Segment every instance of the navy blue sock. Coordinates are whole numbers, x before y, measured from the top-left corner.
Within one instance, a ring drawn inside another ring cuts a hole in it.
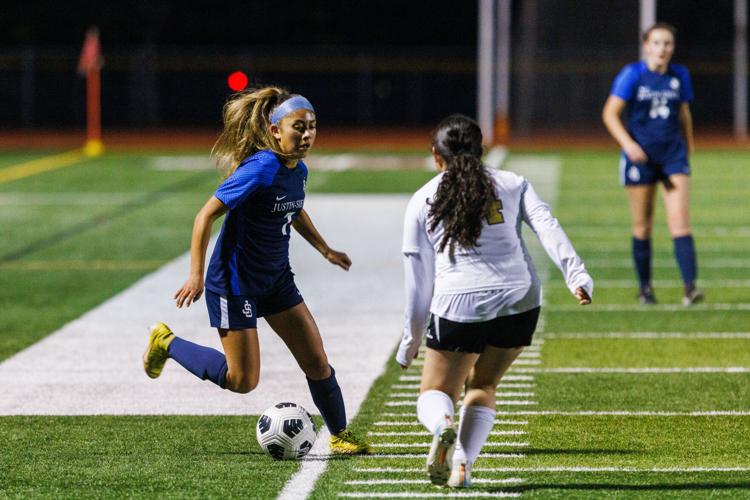
[[[222,388],[225,388],[226,382],[227,365],[225,355],[214,349],[202,346],[183,339],[176,336],[171,343],[168,350],[169,356],[189,371],[198,377],[204,380],[210,380]]]
[[[321,380],[313,380],[307,378],[308,385],[314,402],[320,412],[331,435],[337,434],[346,428],[346,416],[344,403],[341,391],[335,376],[335,371],[331,366],[331,373],[328,378]]]
[[[632,252],[636,270],[641,289],[647,286],[650,286],[651,278],[651,257],[652,253],[651,248],[651,239],[639,239],[635,237],[632,237]]]
[[[675,257],[677,261],[683,281],[687,287],[694,285],[697,275],[696,254],[692,235],[687,235],[673,239]]]

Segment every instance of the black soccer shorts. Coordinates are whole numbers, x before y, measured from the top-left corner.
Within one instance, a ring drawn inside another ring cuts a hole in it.
[[[487,345],[499,348],[510,348],[530,345],[536,328],[540,312],[540,306],[528,311],[513,315],[498,317],[494,319],[482,322],[464,323],[453,321],[433,315],[431,319],[427,334],[426,347],[437,350],[473,353],[482,353]]]

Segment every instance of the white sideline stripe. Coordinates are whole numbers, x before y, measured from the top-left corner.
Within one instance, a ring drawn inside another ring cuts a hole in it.
[[[656,473],[678,473],[701,472],[750,472],[750,467],[679,467],[657,468],[617,467],[498,467],[473,467],[472,472],[499,472],[508,473],[531,472],[608,472],[641,473],[647,472]],[[397,468],[393,467],[375,468],[355,468],[351,471],[361,473],[424,473],[424,468]]]
[[[590,332],[588,333],[545,333],[545,338],[550,339],[636,339],[750,339],[750,332]]]
[[[514,371],[527,371],[535,373],[615,373],[638,374],[665,373],[750,373],[750,367],[666,367],[662,368],[650,367],[639,368],[635,367],[630,368],[620,367],[604,367],[600,368],[588,367],[562,367],[558,368],[519,368]]]
[[[410,431],[406,432],[402,431],[386,432],[374,432],[372,431],[368,432],[368,435],[373,436],[430,436],[431,434],[427,430],[423,431]],[[528,433],[525,431],[506,430],[504,431],[491,431],[490,435],[498,436],[517,435],[525,435]]]
[[[423,460],[427,457],[427,453],[406,453],[402,454],[386,453],[379,453],[375,454],[363,455],[358,456],[358,459],[391,459],[395,458],[406,459],[418,459]],[[527,455],[523,453],[480,453],[479,458],[517,459],[521,459],[526,458]]]
[[[585,308],[573,305],[547,305],[546,310],[554,312],[585,311],[583,312],[623,312],[621,311],[647,313],[653,312],[674,311],[694,312],[699,311],[743,311],[750,310],[750,303],[702,303],[687,307],[677,304],[659,304],[646,306],[635,304],[593,304]]]
[[[327,458],[329,454],[329,441],[330,433],[324,425],[317,436],[313,447],[305,458],[301,462],[300,468],[286,483],[277,498],[280,499],[296,499],[300,500],[305,499],[312,490],[317,479],[327,468]]]
[[[400,484],[409,485],[432,484],[430,480],[424,479],[375,479],[371,480],[348,480],[343,483],[347,485],[396,485]],[[498,485],[507,484],[519,484],[525,482],[526,480],[522,478],[504,478],[500,479],[473,479],[472,484]]]
[[[415,419],[407,421],[400,420],[388,421],[377,421],[372,424],[376,426],[421,426],[422,424]],[[516,425],[521,426],[528,425],[528,421],[520,420],[516,420],[496,419],[493,425]],[[412,415],[416,417],[416,413],[384,413],[380,416],[405,416]]]
[[[527,400],[497,400],[495,405],[501,406],[530,405],[534,405],[539,404],[535,401]],[[393,407],[406,406],[416,406],[417,402],[415,401],[386,401],[385,406]]]
[[[684,416],[691,417],[739,416],[750,416],[750,411],[725,411],[721,410],[707,411],[680,412],[658,411],[551,411],[499,411],[498,414],[513,416],[613,416],[643,416],[648,417],[652,416],[659,417],[680,417]]]
[[[411,443],[392,443],[386,442],[384,443],[372,443],[372,446],[378,448],[429,448],[432,444],[431,442]],[[525,447],[529,446],[529,442],[514,442],[492,441],[486,441],[484,446],[514,447]]]
[[[345,493],[338,493],[338,497],[353,498],[490,498],[513,497],[519,497],[522,493],[496,492],[462,492],[442,493],[432,492],[428,493],[394,492],[382,493],[360,492],[349,492]]]

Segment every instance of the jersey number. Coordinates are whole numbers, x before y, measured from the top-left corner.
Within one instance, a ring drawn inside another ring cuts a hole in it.
[[[497,199],[490,203],[487,215],[487,220],[488,224],[492,225],[504,223],[504,217],[502,213],[503,205],[501,199]]]
[[[286,221],[283,225],[281,229],[282,233],[282,235],[289,236],[290,234],[290,227],[293,221],[292,219],[294,214],[294,212],[288,212],[285,216]]]
[[[665,97],[655,97],[652,99],[651,108],[649,114],[650,118],[654,119],[659,118],[665,119],[669,117],[670,113],[670,109],[668,106],[668,99]]]

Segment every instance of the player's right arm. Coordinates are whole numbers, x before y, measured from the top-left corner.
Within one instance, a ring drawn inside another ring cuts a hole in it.
[[[608,131],[620,146],[627,156],[633,163],[640,164],[645,163],[648,159],[646,154],[641,147],[630,135],[627,131],[622,121],[621,117],[626,105],[626,101],[615,95],[609,95],[602,112],[602,119]]]
[[[230,209],[215,196],[211,196],[195,217],[191,241],[191,256],[190,273],[186,282],[175,294],[176,305],[179,309],[184,305],[188,307],[202,296],[204,285],[204,266],[208,243],[210,239],[212,225],[215,220],[225,214]]]

